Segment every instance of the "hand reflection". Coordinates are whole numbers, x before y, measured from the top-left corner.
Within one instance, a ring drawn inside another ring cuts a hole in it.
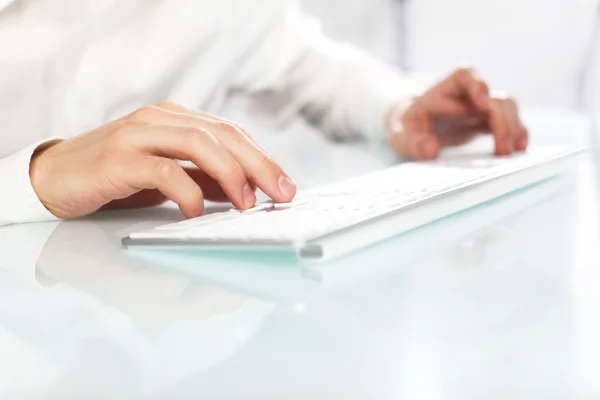
[[[240,308],[247,299],[237,294],[215,287],[197,284],[182,276],[165,272],[151,270],[124,257],[117,242],[117,238],[113,238],[95,222],[79,220],[81,221],[67,221],[58,226],[49,239],[41,253],[36,266],[36,275],[41,283],[50,284],[54,282],[64,283],[90,294],[116,307],[135,318],[152,323],[179,320],[190,320],[205,319],[218,314],[232,313]]]
[[[511,230],[501,226],[495,227],[491,226],[484,230],[478,234],[453,246],[450,246],[441,254],[450,266],[457,270],[465,270],[476,269],[484,265],[489,256],[488,252],[498,241],[504,239]],[[510,222],[504,222],[504,224],[510,225]]]

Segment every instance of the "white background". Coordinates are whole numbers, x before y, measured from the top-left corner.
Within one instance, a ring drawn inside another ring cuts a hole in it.
[[[405,0],[409,3],[408,20],[409,64],[413,70],[439,76],[460,65],[474,65],[492,84],[493,88],[507,91],[524,105],[530,107],[573,109],[577,104],[577,79],[590,41],[597,5],[597,0]],[[390,9],[391,0],[303,0],[308,11],[318,16],[323,22],[323,29],[335,38],[353,41],[386,60],[394,60],[395,54],[393,14]],[[600,84],[599,79],[589,79],[592,84],[587,90],[594,97],[585,103],[589,106],[600,110]],[[593,77],[600,77],[600,56],[592,67]],[[595,53],[600,53],[600,33],[596,39]]]

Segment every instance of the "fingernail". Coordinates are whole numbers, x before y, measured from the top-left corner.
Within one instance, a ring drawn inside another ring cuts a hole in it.
[[[207,212],[205,208],[202,208],[202,209],[199,214],[199,216],[206,216],[207,214]]]
[[[505,142],[505,143],[507,150],[508,153],[511,154],[514,152],[514,145],[512,140],[511,139],[507,139]]]
[[[490,97],[488,93],[482,92],[479,97],[481,102],[485,104],[486,104],[490,101]]]
[[[253,207],[256,201],[256,198],[249,184],[247,182],[243,190],[243,197],[244,205],[248,208],[249,208]]]
[[[434,144],[431,140],[427,139],[426,139],[421,142],[420,147],[421,158],[430,158],[434,156],[435,148],[434,149]]]
[[[519,138],[516,145],[517,149],[517,150],[522,151],[526,150],[528,146],[528,141],[527,137],[523,137]]]
[[[294,197],[296,192],[296,185],[288,178],[284,176],[281,176],[278,181],[278,185],[282,195],[287,198],[291,198],[290,199]]]

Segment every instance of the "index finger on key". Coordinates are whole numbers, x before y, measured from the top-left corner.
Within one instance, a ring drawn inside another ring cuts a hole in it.
[[[495,146],[495,153],[498,155],[511,155],[514,150],[514,140],[511,133],[511,127],[505,111],[505,109],[501,101],[490,101],[489,124],[494,138]]]

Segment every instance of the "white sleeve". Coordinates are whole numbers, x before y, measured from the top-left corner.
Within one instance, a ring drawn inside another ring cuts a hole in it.
[[[350,45],[334,42],[322,34],[316,20],[304,14],[296,0],[277,1],[277,5],[273,5],[262,32],[255,35],[254,43],[249,45],[248,55],[241,64],[235,89],[256,94],[254,105],[260,106],[253,113],[267,113],[270,118],[280,122],[300,113],[329,136],[335,139],[364,138],[380,139],[385,135],[385,114],[394,103],[409,102],[418,93],[416,85],[407,77],[402,75],[391,67]],[[247,21],[265,20],[265,9],[258,9],[264,15],[246,16]]]
[[[57,220],[57,218],[44,207],[39,200],[32,186],[29,173],[29,168],[32,155],[39,146],[50,141],[56,140],[58,138],[52,138],[31,145],[20,151],[5,158],[0,159],[0,189],[1,193],[0,200],[0,226],[29,222]]]

